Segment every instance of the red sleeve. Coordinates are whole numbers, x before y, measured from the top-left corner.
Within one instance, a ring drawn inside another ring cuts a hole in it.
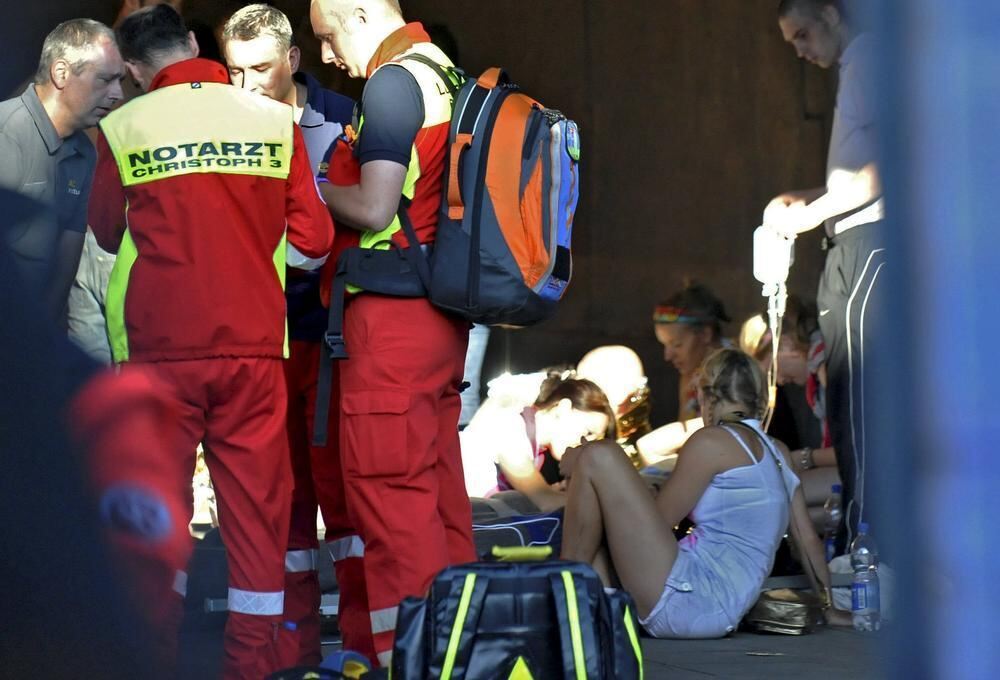
[[[125,218],[126,200],[118,168],[104,134],[99,134],[97,141],[98,160],[93,181],[88,213],[88,222],[100,247],[112,253],[117,253],[125,228]]]
[[[167,387],[158,381],[156,375],[141,368],[133,369],[118,374],[110,370],[101,371],[76,394],[69,408],[70,430],[75,439],[88,454],[88,470],[99,489],[124,481],[157,483],[172,491],[178,487],[171,487],[163,472],[171,468],[169,451],[160,445],[164,433],[173,429],[178,416],[162,396]]]
[[[176,572],[185,568],[191,553],[191,540],[187,525],[191,514],[190,503],[183,489],[191,489],[191,470],[179,465],[169,443],[169,433],[177,430],[179,414],[163,396],[170,389],[153,374],[139,367],[131,367],[120,375],[107,370],[90,380],[73,399],[69,408],[70,429],[85,455],[84,461],[101,513],[101,519],[129,587],[153,601],[170,594]],[[159,607],[149,610],[160,630]]]
[[[294,127],[294,146],[290,172],[286,185],[286,213],[288,242],[307,258],[322,258],[329,253],[333,238],[333,222],[325,203],[320,196],[308,157],[308,153],[299,127],[296,123]]]

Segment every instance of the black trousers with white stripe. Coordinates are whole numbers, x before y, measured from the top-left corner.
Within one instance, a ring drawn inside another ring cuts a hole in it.
[[[859,522],[871,522],[869,505],[865,499],[877,491],[866,486],[867,472],[876,453],[867,446],[871,435],[865,426],[877,417],[878,407],[871,397],[881,364],[873,341],[884,321],[886,250],[884,244],[882,222],[855,227],[827,241],[828,249],[824,271],[819,284],[817,298],[820,329],[823,335],[827,354],[827,384],[826,395],[827,413],[842,482],[845,522],[838,541],[838,550],[844,550],[856,533]]]

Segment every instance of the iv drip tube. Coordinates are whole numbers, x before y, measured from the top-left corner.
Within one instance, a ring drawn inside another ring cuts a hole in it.
[[[772,359],[767,378],[768,388],[768,401],[762,424],[765,431],[769,428],[776,403],[778,352],[781,335],[782,322],[786,307],[787,297],[786,283],[789,271],[794,258],[794,239],[790,239],[762,226],[754,231],[754,277],[763,284],[762,295],[768,298],[768,326],[771,333],[771,353]]]

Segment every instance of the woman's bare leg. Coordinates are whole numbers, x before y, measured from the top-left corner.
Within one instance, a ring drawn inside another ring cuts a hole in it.
[[[592,563],[593,568],[601,579],[605,586],[619,588],[621,585],[614,568],[606,545],[602,545],[598,551]]]
[[[593,564],[603,543],[607,543],[613,565],[621,584],[635,598],[639,615],[646,616],[657,603],[678,552],[677,544],[670,527],[666,526],[647,488],[619,447],[611,442],[596,442],[583,448],[570,481],[563,536],[562,558]]]

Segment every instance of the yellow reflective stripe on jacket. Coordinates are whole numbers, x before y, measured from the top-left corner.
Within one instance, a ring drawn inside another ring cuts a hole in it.
[[[377,231],[366,230],[361,232],[359,239],[359,248],[385,250],[389,249],[392,236],[403,229],[398,215],[394,214],[393,218],[389,225],[382,231]],[[410,159],[403,185],[402,195],[411,200],[415,194],[416,183],[421,176],[419,157],[415,144],[411,149]],[[363,289],[348,283],[345,289],[350,293],[358,293]],[[359,121],[359,131],[363,126],[363,115]]]
[[[101,125],[117,164],[123,186],[131,186],[175,176],[197,173],[245,174],[284,179],[289,176],[293,149],[293,114],[291,108],[264,97],[252,96],[232,86],[218,83],[184,83],[159,89],[139,97],[106,117]],[[235,109],[246,112],[236,119],[231,115]]]
[[[272,259],[280,285],[282,290],[285,290],[286,279],[287,227],[273,254]],[[284,321],[283,356],[286,360],[290,357],[289,328],[288,320],[286,313]]]
[[[109,279],[105,302],[107,328],[113,360],[117,363],[129,361],[129,346],[125,318],[125,299],[131,270],[138,257],[138,251],[128,229],[126,227]],[[126,203],[126,220],[127,222],[128,207]]]
[[[387,249],[391,246],[388,241],[402,228],[398,215],[394,215],[392,220],[386,229],[377,232],[373,231],[365,231],[360,234],[359,247],[364,248]],[[414,198],[416,185],[421,176],[421,171],[418,154],[415,145],[411,151],[410,160],[404,180],[402,195],[409,199]]]
[[[228,84],[195,82],[177,84],[158,89],[137,98],[105,117],[100,126],[118,167],[122,185],[127,188],[171,177],[200,173],[243,174],[286,180],[290,174],[294,143],[293,114],[291,107],[260,96],[252,95]],[[129,360],[129,346],[125,321],[125,303],[131,270],[140,256],[127,228],[107,289],[107,312],[109,336],[115,362]],[[285,237],[272,255],[277,276],[284,288],[285,264]],[[286,320],[284,355],[288,357],[288,333]],[[233,111],[243,112],[234,119]]]

